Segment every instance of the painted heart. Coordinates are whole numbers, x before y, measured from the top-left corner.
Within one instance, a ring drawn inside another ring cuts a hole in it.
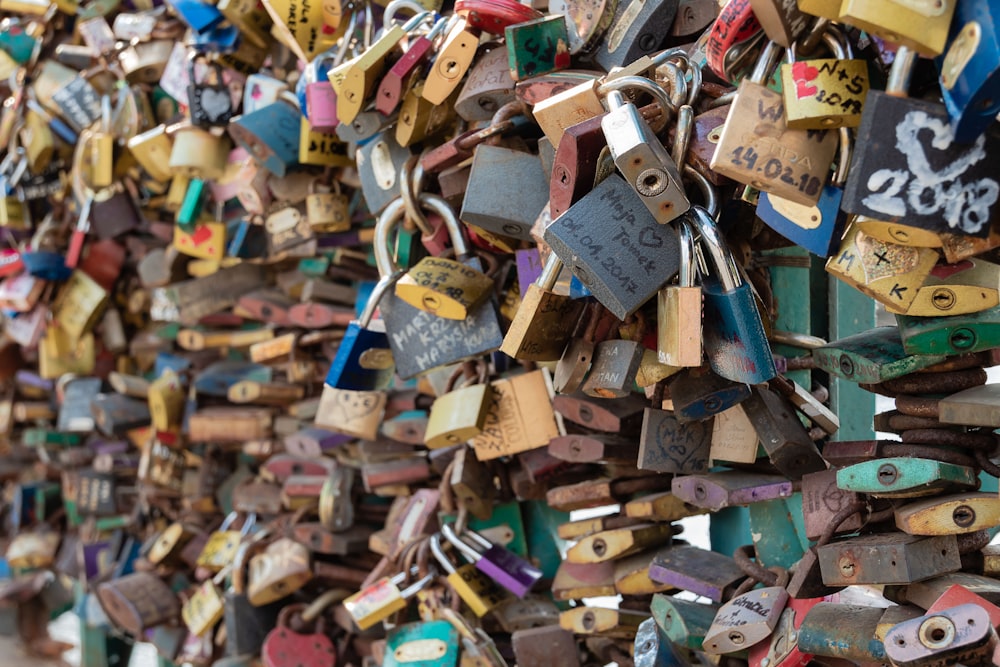
[[[806,81],[806,82],[814,80],[818,77],[818,69],[807,62],[800,61],[792,64],[793,79],[798,80]]]
[[[223,89],[210,88],[202,91],[200,97],[201,108],[209,122],[215,123],[226,119],[231,110],[231,99],[228,89],[222,88]]]
[[[859,233],[856,242],[867,283],[871,283],[881,278],[904,274],[914,269],[919,259],[919,253],[918,249],[905,246],[884,243],[874,238]]]
[[[201,225],[195,229],[195,230],[191,235],[191,239],[195,245],[199,245],[211,239],[212,235],[211,229],[206,225]]]
[[[800,79],[795,81],[796,85],[796,93],[797,99],[812,98],[818,91],[817,86],[809,84]]]
[[[641,230],[638,240],[639,245],[650,248],[660,248],[664,246],[664,241],[658,230],[648,227]]]

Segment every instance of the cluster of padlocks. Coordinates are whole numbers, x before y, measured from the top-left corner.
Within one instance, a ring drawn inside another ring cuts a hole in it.
[[[985,0],[430,0],[0,0],[0,234],[0,478],[1,484],[0,632],[19,635],[28,661],[60,654],[47,623],[71,608],[79,619],[82,667],[126,666],[135,642],[153,644],[162,667],[584,667],[875,665],[916,667],[1000,665],[1000,549],[989,544],[1000,528],[999,393],[985,372],[1000,362],[1000,127],[1000,4]],[[693,544],[680,520],[710,513],[713,551]],[[858,291],[855,309],[825,305],[846,283]],[[897,325],[875,327],[872,297]],[[894,410],[869,413],[875,393]]]

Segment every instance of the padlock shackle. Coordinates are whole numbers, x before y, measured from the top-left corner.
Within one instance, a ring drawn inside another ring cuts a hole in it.
[[[382,298],[396,283],[405,273],[398,270],[387,276],[381,276],[379,280],[373,288],[357,321],[359,326],[364,329],[368,329],[375,313]]]
[[[389,235],[392,228],[402,220],[405,212],[406,204],[401,196],[390,202],[379,217],[375,227],[375,233],[373,243],[376,263],[380,276],[388,276],[398,271],[389,251]],[[442,219],[449,233],[456,259],[461,259],[468,256],[469,250],[460,227],[461,223],[447,201],[438,195],[427,193],[420,193],[419,198],[420,205],[438,214]]]
[[[428,584],[432,582],[437,575],[437,573],[433,571],[401,591],[401,597],[405,599],[411,597],[426,586]]]
[[[907,46],[899,45],[889,73],[885,91],[887,95],[898,97],[907,97],[912,74],[919,55]]]
[[[838,187],[842,187],[846,182],[853,151],[853,140],[850,131],[847,127],[840,127],[839,132],[838,159],[836,168],[831,181],[832,185]]]
[[[768,41],[762,49],[755,65],[747,81],[765,86],[767,79],[772,73],[782,53],[782,49],[779,45],[772,41]]]
[[[429,540],[429,547],[432,554],[448,575],[453,574],[457,571],[453,564],[448,559],[441,546],[439,534],[433,534]]]
[[[536,280],[536,284],[541,288],[547,291],[552,291],[556,283],[564,265],[558,256],[555,252],[551,252],[544,265],[541,272]]]
[[[704,199],[704,207],[714,220],[718,217],[720,209],[720,204],[717,190],[704,174],[690,165],[684,163],[683,168],[683,175],[695,182],[702,194]]]
[[[700,206],[692,206],[688,220],[700,237],[702,247],[707,250],[716,274],[725,292],[733,292],[742,285],[742,279],[736,267],[735,261],[724,240],[721,236],[714,221],[705,209]]]
[[[695,283],[695,276],[697,273],[695,247],[695,239],[689,223],[683,219],[678,223],[679,246],[679,256],[678,287],[694,287]]]
[[[449,543],[450,543],[471,563],[475,563],[481,559],[482,555],[456,534],[452,525],[448,523],[444,523],[441,527],[441,533]]]
[[[609,107],[612,99],[617,100],[616,98],[611,98],[609,94],[615,91],[638,90],[649,93],[660,106],[665,116],[676,115],[677,108],[664,89],[651,80],[638,76],[625,76],[606,81],[599,86],[597,90],[598,96],[609,97]]]

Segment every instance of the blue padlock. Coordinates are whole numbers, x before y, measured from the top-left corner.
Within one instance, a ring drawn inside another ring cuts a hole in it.
[[[704,350],[710,366],[717,375],[733,381],[749,384],[760,384],[768,381],[778,375],[759,310],[749,284],[743,280],[735,260],[718,231],[714,221],[706,210],[699,206],[692,206],[688,219],[700,235],[706,258],[715,269],[703,277],[704,313]]]
[[[290,168],[298,164],[300,136],[300,129],[303,119],[297,107],[283,96],[278,101],[235,119],[228,125],[228,131],[235,143],[246,150],[256,162],[278,177],[283,177]]]
[[[170,4],[182,21],[198,34],[210,31],[223,22],[225,17],[214,5],[198,0],[171,0]]]
[[[66,266],[65,259],[61,254],[49,251],[39,251],[29,252],[22,252],[22,259],[26,272],[35,277],[49,281],[59,282],[68,280],[72,273],[73,269]]]
[[[818,202],[810,207],[764,192],[760,196],[755,214],[775,231],[794,243],[821,257],[829,257],[839,246],[848,216],[839,209],[843,195],[843,188],[851,155],[851,145],[850,130],[842,127],[840,131],[840,153],[836,170],[831,183],[824,186]]]
[[[972,143],[995,121],[1000,109],[1000,38],[995,21],[1000,9],[996,0],[960,0],[955,11],[947,47],[944,53],[936,59],[940,72],[941,94],[951,120],[951,126],[956,143]]]
[[[383,320],[372,321],[379,302],[388,289],[392,288],[401,274],[396,272],[379,280],[371,294],[358,320],[350,322],[324,382],[334,388],[367,391],[387,389],[392,383],[394,367]]]

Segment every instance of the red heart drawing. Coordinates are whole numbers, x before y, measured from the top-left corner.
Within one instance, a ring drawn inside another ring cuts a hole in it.
[[[200,225],[191,235],[191,239],[195,245],[200,245],[212,238],[212,230],[206,225]]]
[[[818,69],[808,64],[808,62],[800,61],[792,64],[793,79],[797,80],[812,81],[818,77]]]
[[[817,93],[818,89],[815,85],[808,85],[804,80],[796,80],[796,91],[797,99],[808,98],[812,97]]]

